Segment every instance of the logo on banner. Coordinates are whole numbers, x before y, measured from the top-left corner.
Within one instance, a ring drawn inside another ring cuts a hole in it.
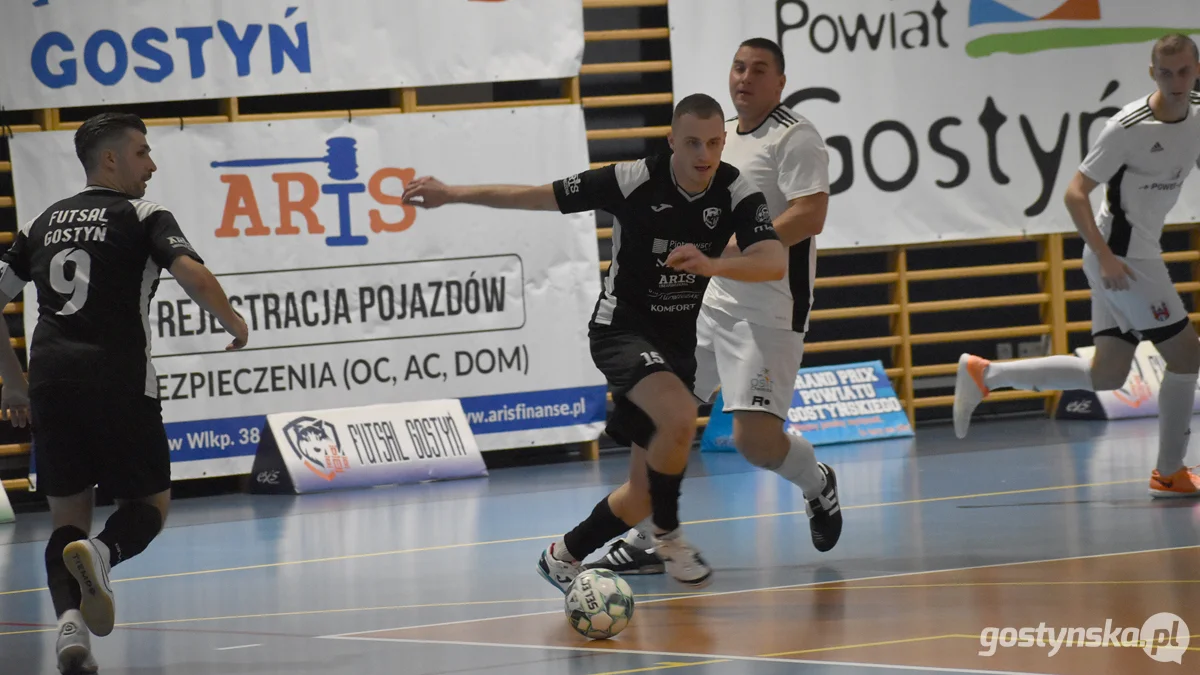
[[[349,467],[348,456],[342,452],[336,427],[332,423],[312,417],[305,416],[294,419],[284,427],[283,432],[293,451],[302,462],[306,468],[327,481],[332,481],[337,474],[344,473]]]
[[[1153,399],[1154,391],[1144,378],[1141,365],[1136,358],[1130,373],[1124,386],[1112,393],[1116,398],[1130,407],[1137,408]]]
[[[211,167],[252,169],[311,164],[323,165],[323,169],[310,171],[279,171],[268,174],[275,187],[270,193],[278,200],[279,223],[274,228],[264,222],[253,177],[262,182],[268,176],[257,173],[222,173],[218,179],[227,186],[221,225],[214,231],[217,237],[298,235],[302,231],[294,219],[301,216],[306,234],[321,235],[326,233],[326,224],[320,221],[314,208],[324,199],[336,203],[337,233],[325,237],[326,246],[360,246],[368,244],[369,236],[360,233],[365,194],[375,206],[399,207],[402,216],[397,220],[389,220],[378,207],[366,210],[367,228],[373,233],[400,233],[411,227],[416,220],[416,208],[402,203],[403,188],[416,176],[413,168],[384,167],[377,170],[364,182],[360,179],[356,138],[343,136],[326,139],[324,155],[234,159],[212,162]]]
[[[1065,20],[1072,21],[1098,21],[1101,17],[1099,0],[1020,0],[971,0],[969,11],[969,25],[974,26],[983,24]]]
[[[1157,27],[1063,26],[1057,22],[1099,22],[1102,18],[1100,0],[970,0],[968,23],[970,27],[995,24],[1026,24],[1044,22],[1056,22],[1053,27],[1031,31],[1024,28],[1018,31],[992,34],[973,40],[966,45],[966,53],[975,59],[997,53],[1026,54],[1061,49],[1069,49],[1149,42],[1160,37],[1166,30]],[[1180,32],[1200,33],[1200,29],[1192,28]]]
[[[1082,400],[1073,401],[1067,404],[1066,408],[1067,412],[1075,414],[1087,414],[1091,412],[1092,408],[1092,401],[1089,399],[1080,399]]]

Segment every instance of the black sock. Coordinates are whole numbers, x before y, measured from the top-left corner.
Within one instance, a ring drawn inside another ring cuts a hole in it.
[[[624,533],[631,527],[614,514],[608,502],[609,496],[605,496],[595,507],[589,517],[565,535],[564,542],[568,553],[578,561],[582,561],[589,555],[612,539]]]
[[[163,523],[160,512],[153,506],[139,502],[131,502],[117,509],[107,521],[104,529],[96,538],[108,546],[110,553],[110,563],[113,567],[143,552],[160,531]]]
[[[63,560],[64,549],[71,542],[88,539],[88,533],[74,526],[65,526],[57,529],[52,533],[45,552],[45,560],[49,590],[57,618],[61,617],[66,611],[80,608],[82,594],[78,584],[67,568]]]
[[[659,529],[667,532],[671,532],[679,527],[678,512],[678,505],[684,473],[673,475],[660,473],[647,466],[654,525]]]

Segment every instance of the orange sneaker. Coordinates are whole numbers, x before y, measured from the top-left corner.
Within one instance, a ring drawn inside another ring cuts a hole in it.
[[[1200,497],[1200,477],[1193,473],[1187,468],[1183,468],[1165,479],[1156,468],[1152,473],[1149,488],[1150,496],[1157,498],[1191,498]]]
[[[990,392],[985,383],[985,372],[991,362],[981,357],[962,353],[958,364],[953,406],[953,419],[956,436],[961,440],[966,437],[971,417],[976,408]]]

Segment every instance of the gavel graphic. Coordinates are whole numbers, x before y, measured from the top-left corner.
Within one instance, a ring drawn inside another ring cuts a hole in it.
[[[348,137],[327,138],[327,154],[322,157],[290,158],[272,158],[219,161],[210,162],[212,167],[257,167],[320,162],[328,164],[329,177],[334,180],[353,180],[358,177],[356,139]]]

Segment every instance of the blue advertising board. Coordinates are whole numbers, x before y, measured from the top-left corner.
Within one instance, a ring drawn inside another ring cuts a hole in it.
[[[913,430],[881,361],[877,361],[799,369],[794,383],[792,403],[785,424],[785,431],[802,436],[816,446],[860,441],[913,436]],[[723,411],[723,398],[719,393],[701,441],[701,451],[734,451],[731,414]]]

